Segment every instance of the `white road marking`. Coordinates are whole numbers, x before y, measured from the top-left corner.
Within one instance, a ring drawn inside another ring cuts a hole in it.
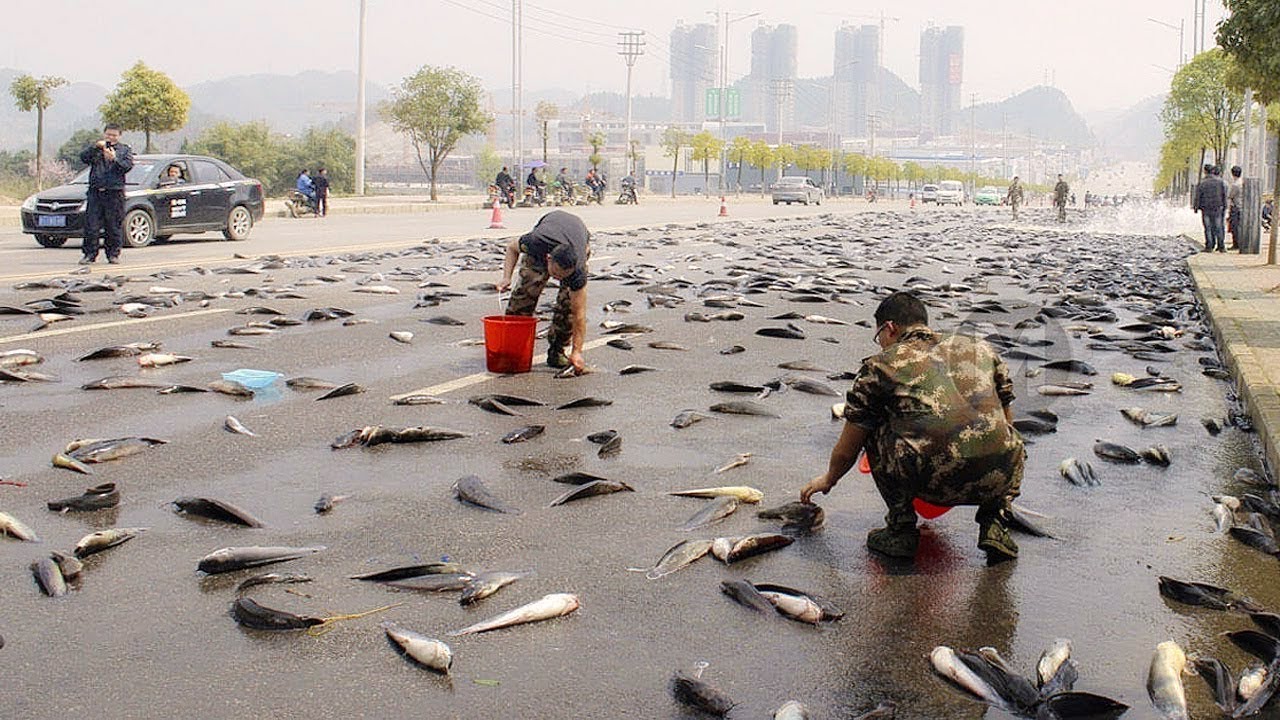
[[[423,395],[436,396],[463,389],[502,376],[486,371],[459,378],[435,385],[426,387],[400,394],[391,396],[390,400],[394,402],[413,395]],[[618,336],[612,336],[589,341],[584,344],[584,350],[590,350],[601,346]],[[536,365],[545,365],[545,363],[537,363]]]
[[[0,337],[0,344],[59,336],[110,328],[157,322],[165,320],[189,318],[198,316],[228,313],[233,311],[229,308],[198,310],[184,313],[161,315],[152,317],[127,319],[94,324],[68,327],[60,329],[40,331],[5,337]]]

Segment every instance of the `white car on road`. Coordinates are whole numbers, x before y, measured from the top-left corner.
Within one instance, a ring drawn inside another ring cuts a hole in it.
[[[812,179],[805,176],[784,176],[773,186],[772,195],[772,201],[775,206],[784,201],[789,205],[795,202],[800,202],[806,205],[813,203],[820,206],[825,194],[824,191]]]
[[[965,199],[965,195],[962,182],[948,180],[940,182],[937,194],[936,204],[940,206],[947,204],[953,204],[957,206],[963,206]]]

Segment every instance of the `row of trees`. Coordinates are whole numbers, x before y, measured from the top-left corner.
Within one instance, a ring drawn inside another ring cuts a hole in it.
[[[336,128],[320,129],[312,128],[299,137],[273,133],[265,122],[220,123],[209,128],[193,140],[182,143],[181,152],[217,157],[229,163],[245,174],[262,182],[267,194],[281,194],[293,188],[298,174],[305,167],[314,173],[317,167],[325,167],[334,193],[351,193],[354,188],[354,166],[355,142],[352,136]]]

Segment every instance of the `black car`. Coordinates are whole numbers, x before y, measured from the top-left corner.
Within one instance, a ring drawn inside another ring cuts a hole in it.
[[[143,247],[155,240],[167,240],[175,234],[221,231],[228,240],[244,240],[264,212],[264,196],[261,182],[245,176],[224,162],[210,157],[184,155],[135,155],[133,168],[126,176],[123,240],[129,247]],[[67,184],[41,192],[26,199],[21,208],[23,232],[34,235],[41,247],[60,248],[70,238],[83,238],[88,176],[87,168]],[[170,167],[179,169],[176,177],[171,176]]]

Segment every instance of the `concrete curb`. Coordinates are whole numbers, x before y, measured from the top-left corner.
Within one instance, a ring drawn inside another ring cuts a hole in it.
[[[1250,345],[1250,337],[1237,315],[1227,305],[1228,299],[1214,282],[1209,271],[1202,267],[1197,255],[1188,258],[1187,264],[1212,328],[1223,359],[1235,380],[1236,390],[1252,420],[1261,442],[1266,464],[1273,477],[1280,464],[1280,387],[1274,384]]]

